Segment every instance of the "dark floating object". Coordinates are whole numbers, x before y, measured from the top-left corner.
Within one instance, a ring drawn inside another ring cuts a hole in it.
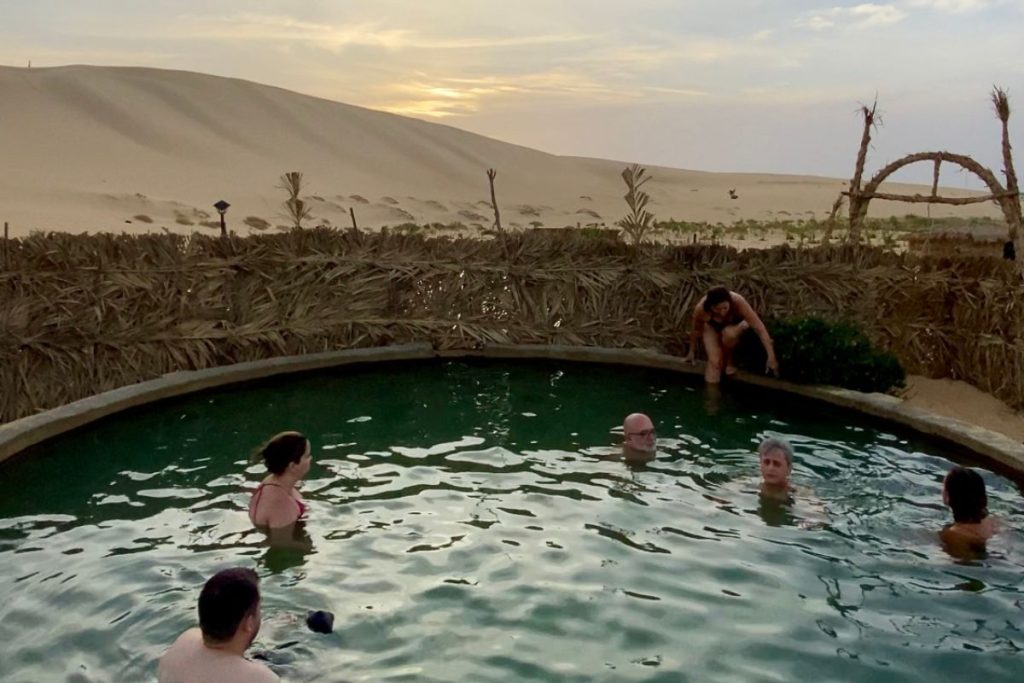
[[[738,199],[738,195],[735,189],[731,189],[728,191],[730,199]]]
[[[334,616],[332,612],[318,610],[309,612],[306,619],[306,624],[312,632],[328,634],[333,632],[333,628]]]
[[[1015,245],[1012,240],[1006,242],[1003,246],[1003,258],[1006,260],[1012,261],[1016,260],[1016,256]]]

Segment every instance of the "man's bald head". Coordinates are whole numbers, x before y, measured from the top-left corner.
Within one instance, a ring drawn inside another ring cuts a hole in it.
[[[623,421],[624,444],[627,448],[646,453],[653,453],[656,448],[656,438],[655,429],[652,421],[647,415],[640,413],[634,413],[627,416]]]

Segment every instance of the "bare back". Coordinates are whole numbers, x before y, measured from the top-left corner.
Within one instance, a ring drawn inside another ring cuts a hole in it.
[[[197,628],[192,628],[181,635],[160,660],[157,676],[158,683],[280,683],[280,678],[264,665],[253,662],[237,655],[210,648],[204,644],[201,631]]]

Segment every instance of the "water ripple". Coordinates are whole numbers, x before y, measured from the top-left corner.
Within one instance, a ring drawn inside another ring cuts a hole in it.
[[[256,567],[263,580],[265,624],[256,645],[261,657],[289,680],[550,681],[922,680],[939,679],[1017,680],[1021,668],[1024,546],[1014,531],[991,545],[985,559],[957,564],[936,543],[935,532],[947,518],[937,490],[950,461],[932,445],[818,407],[794,408],[754,397],[729,397],[713,407],[698,389],[662,374],[604,368],[453,363],[311,377],[174,402],[58,440],[32,458],[3,466],[11,491],[0,508],[0,625],[0,681],[147,680],[165,646],[194,622],[196,590],[210,573],[233,563]],[[247,463],[247,455],[269,432],[299,427],[313,438],[315,464],[302,488],[312,513],[280,547],[268,547],[264,536],[249,527],[244,510],[262,468]],[[753,448],[766,435],[788,438],[795,447],[797,495],[781,503],[759,497]],[[615,460],[622,415],[639,408],[650,412],[659,424],[659,459],[639,469]],[[1024,508],[1014,484],[986,471],[992,509],[1012,527],[1024,527]],[[305,631],[300,620],[309,608],[336,612],[336,633],[325,637]]]

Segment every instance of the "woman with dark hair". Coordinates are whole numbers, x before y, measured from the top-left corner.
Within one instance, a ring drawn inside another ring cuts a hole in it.
[[[942,500],[952,510],[954,522],[943,529],[940,535],[944,545],[951,553],[959,556],[965,554],[959,550],[967,549],[972,550],[983,549],[984,543],[998,531],[998,522],[996,518],[989,515],[987,507],[987,495],[983,479],[975,470],[955,465],[946,475],[943,482]]]
[[[307,506],[295,486],[308,473],[311,463],[311,448],[309,440],[301,433],[290,431],[278,434],[270,439],[259,451],[269,473],[253,493],[249,505],[249,516],[252,523],[259,528],[275,529],[291,526],[306,514]]]
[[[732,354],[745,330],[754,329],[767,354],[767,370],[778,376],[779,370],[771,338],[765,325],[747,301],[740,295],[721,285],[708,290],[707,294],[696,305],[693,315],[693,329],[690,335],[690,350],[683,362],[694,363],[698,340],[702,340],[708,360],[705,369],[705,378],[708,383],[716,384],[721,381],[722,374],[731,375],[736,371],[732,363]]]

